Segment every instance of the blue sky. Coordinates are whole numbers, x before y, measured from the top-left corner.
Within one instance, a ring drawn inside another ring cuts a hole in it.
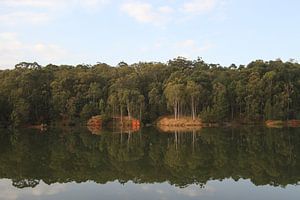
[[[300,61],[300,1],[296,0],[183,0],[156,0],[152,1],[140,0],[0,0],[0,69],[11,68],[17,63],[23,61],[31,62],[35,61],[44,65],[49,63],[60,64],[93,64],[97,62],[105,62],[114,66],[121,61],[132,63],[142,61],[166,61],[181,55],[194,60],[199,56],[207,62],[216,63],[227,66],[232,63],[241,64],[246,64],[253,60],[260,59],[268,60],[280,58],[284,60],[294,59]]]

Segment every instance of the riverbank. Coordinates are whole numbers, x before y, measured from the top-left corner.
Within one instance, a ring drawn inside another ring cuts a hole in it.
[[[266,126],[270,128],[277,128],[288,127],[292,127],[297,128],[295,127],[300,127],[300,120],[296,120],[294,118],[293,120],[289,120],[285,121],[281,120],[267,120],[265,123]]]
[[[177,127],[202,127],[203,125],[202,121],[198,118],[194,119],[191,117],[186,117],[188,116],[181,117],[177,119],[176,119],[172,116],[165,116],[158,119],[156,124],[159,126]]]
[[[168,132],[176,130],[182,130],[180,131],[187,130],[185,131],[196,129],[206,128],[219,127],[236,127],[248,125],[254,125],[265,126],[269,128],[278,128],[291,127],[295,128],[300,127],[300,120],[296,120],[296,119],[284,121],[282,120],[268,120],[264,122],[262,121],[256,121],[258,122],[250,121],[244,121],[246,120],[238,121],[234,121],[218,123],[211,123],[203,122],[200,118],[192,119],[192,117],[186,116],[181,117],[178,119],[176,119],[172,116],[163,116],[158,119],[156,123],[155,123],[158,128],[163,131]]]
[[[135,132],[139,130],[141,126],[141,124],[139,120],[132,117],[124,116],[120,117],[119,115],[118,117],[106,118],[100,115],[98,115],[90,118],[87,123],[87,127],[92,133],[93,134],[100,135],[103,128],[104,127],[112,128],[116,128],[126,132]]]
[[[300,128],[300,120],[295,120],[295,119],[286,121],[280,120],[254,121],[236,120],[227,122],[217,123],[211,123],[203,122],[200,118],[192,119],[192,117],[186,116],[181,117],[175,120],[173,116],[170,115],[161,117],[154,122],[150,124],[146,124],[146,127],[152,126],[156,127],[163,132],[168,132],[181,131],[179,132],[199,130],[203,128],[231,127],[233,128],[237,127],[248,126],[264,126],[268,128]],[[20,127],[31,129],[35,129],[39,130],[44,131],[51,127],[64,127],[85,126],[94,134],[98,135],[101,134],[102,130],[106,128],[111,129],[118,129],[123,131],[125,130],[128,132],[135,132],[139,130],[143,126],[139,120],[132,117],[130,119],[128,116],[108,118],[104,116],[99,115],[91,117],[88,121],[77,120],[75,123],[64,123],[57,121],[54,123],[47,124],[29,125],[24,125]]]

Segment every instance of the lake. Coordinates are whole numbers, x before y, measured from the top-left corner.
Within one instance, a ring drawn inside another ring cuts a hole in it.
[[[269,129],[262,127],[223,128],[210,128],[185,132],[181,131],[165,133],[160,132],[153,128],[145,128],[136,132],[110,130],[102,131],[96,135],[91,133],[85,127],[64,128],[66,129],[51,128],[44,132],[29,129],[13,130],[0,129],[0,199],[18,199],[22,200],[41,199],[45,200],[56,199],[70,200],[85,199],[131,199],[171,199],[207,199],[211,200],[220,199],[256,199],[281,199],[298,200],[300,196],[300,129]]]

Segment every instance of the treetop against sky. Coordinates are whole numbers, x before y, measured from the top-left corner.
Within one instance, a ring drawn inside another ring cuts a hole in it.
[[[141,61],[166,61],[170,58],[180,56],[194,59],[201,55],[205,61],[227,65],[232,63],[245,64],[257,59],[269,60],[279,58],[286,60],[292,58],[299,60],[300,41],[298,36],[300,29],[297,25],[300,19],[299,8],[300,2],[296,0],[281,1],[277,0],[242,0],[156,0],[152,1],[138,0],[0,0],[0,69],[11,68],[17,63],[24,61],[31,62],[36,61],[42,64],[52,63],[57,64],[95,63],[99,61],[114,65],[123,60],[129,63]]]

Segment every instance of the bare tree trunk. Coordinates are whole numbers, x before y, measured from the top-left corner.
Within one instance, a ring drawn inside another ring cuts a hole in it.
[[[181,110],[183,110],[182,107],[182,102],[179,103],[179,107],[180,113],[179,111],[179,116],[182,116],[183,111]]]
[[[180,105],[178,101],[177,102],[177,119],[181,118],[180,117]]]
[[[129,120],[131,120],[131,116],[130,107],[129,103],[127,103],[127,108]]]
[[[123,115],[122,106],[120,106],[120,110],[121,118],[121,124],[123,127]]]
[[[196,103],[194,108],[195,110],[194,109],[195,117],[196,119],[197,115],[197,110]]]
[[[177,113],[177,102],[175,100],[174,105],[174,118],[176,121]]]
[[[195,104],[193,96],[192,98],[191,105],[192,115],[192,119],[195,120]]]

